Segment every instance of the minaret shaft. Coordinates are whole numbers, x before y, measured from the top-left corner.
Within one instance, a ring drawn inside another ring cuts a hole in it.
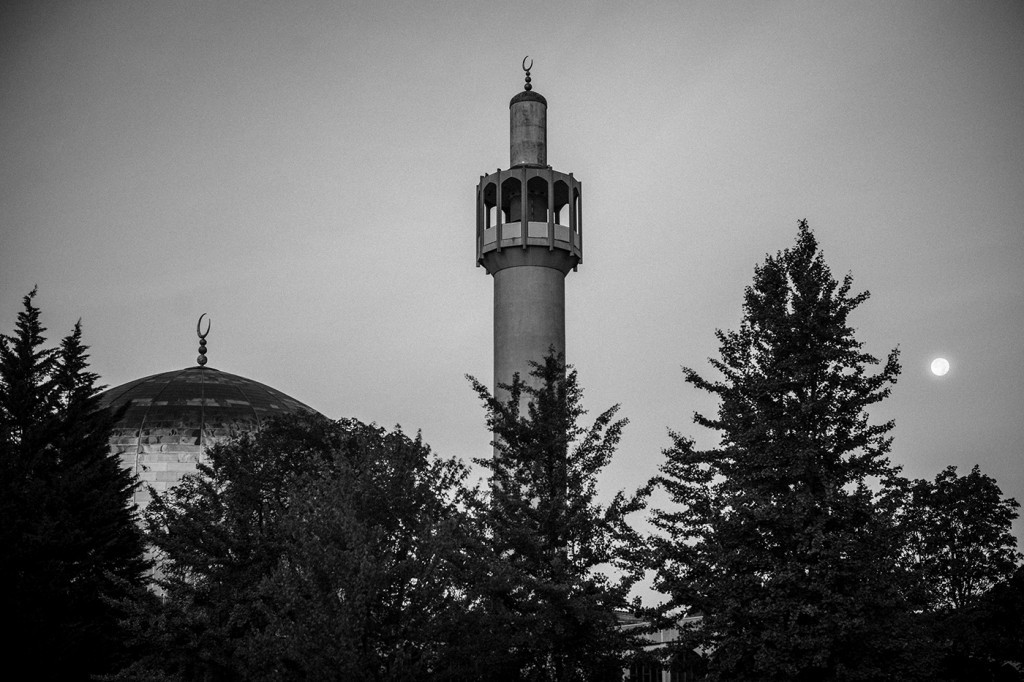
[[[525,99],[514,103],[510,107],[510,166],[525,164],[547,166],[546,136],[546,101],[536,99]]]
[[[503,401],[508,395],[498,385],[511,383],[514,374],[518,371],[523,380],[533,384],[533,380],[529,375],[532,361],[540,363],[551,350],[565,355],[565,274],[556,268],[537,266],[521,266],[502,269],[494,274],[494,371],[495,395]]]

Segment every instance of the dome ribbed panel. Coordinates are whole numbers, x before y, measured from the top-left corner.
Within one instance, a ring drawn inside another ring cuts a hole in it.
[[[209,368],[198,366],[142,378],[105,391],[99,397],[101,406],[117,409],[128,403],[126,411],[114,426],[110,441],[111,451],[120,455],[125,466],[134,470],[142,482],[159,491],[165,490],[186,474],[194,471],[206,448],[214,444],[256,429],[270,417],[303,411],[314,412],[308,406],[275,389],[255,381]],[[136,500],[144,506],[149,497],[143,487]]]

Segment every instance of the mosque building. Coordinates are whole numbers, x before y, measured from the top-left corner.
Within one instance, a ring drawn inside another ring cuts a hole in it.
[[[510,169],[479,177],[476,202],[476,263],[494,278],[494,384],[497,397],[505,397],[498,384],[509,383],[516,372],[528,380],[531,361],[540,361],[552,350],[565,354],[565,277],[582,263],[582,184],[572,173],[560,173],[547,164],[547,100],[532,89],[530,71],[524,58],[525,86],[510,102]],[[114,427],[109,447],[139,479],[135,502],[143,509],[148,503],[151,489],[160,494],[194,471],[212,445],[258,429],[270,417],[312,410],[309,406],[265,384],[206,366],[208,324],[203,332],[201,316],[196,328],[200,346],[196,366],[147,376],[110,389],[100,395],[101,406],[126,410]]]
[[[120,456],[123,465],[134,472],[141,485],[136,488],[135,501],[142,509],[149,503],[150,487],[159,494],[176,484],[186,474],[193,473],[211,446],[257,429],[271,417],[314,410],[290,396],[257,381],[207,367],[207,335],[210,329],[208,320],[205,332],[201,331],[202,315],[197,324],[200,346],[196,366],[161,373],[141,378],[107,390],[99,396],[102,408],[127,409],[114,426],[109,443],[112,452]]]
[[[530,71],[524,58],[525,87],[510,100],[510,168],[479,177],[476,194],[476,264],[493,277],[494,396],[503,400],[508,395],[499,385],[511,383],[515,372],[529,382],[530,362],[540,362],[551,351],[565,355],[565,278],[583,263],[582,183],[573,174],[556,171],[547,162],[547,100],[532,89]],[[159,494],[176,484],[184,475],[195,472],[210,446],[257,429],[271,417],[314,410],[294,398],[257,381],[206,367],[206,332],[201,331],[202,316],[196,326],[200,341],[198,365],[141,378],[105,391],[100,397],[102,407],[127,408],[113,430],[109,446],[141,482],[135,496],[140,509],[149,502],[149,486]],[[636,664],[625,673],[628,680],[659,681],[698,679],[701,660],[695,654],[692,661],[685,657],[668,666]],[[679,637],[677,628],[650,635],[650,648],[658,648]],[[638,627],[641,621],[622,613],[621,627]]]

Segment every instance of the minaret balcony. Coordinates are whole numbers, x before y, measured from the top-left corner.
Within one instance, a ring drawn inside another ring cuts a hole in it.
[[[568,226],[555,223],[553,227],[554,231],[553,247],[575,253],[580,254],[582,242],[579,233],[572,233]],[[547,222],[528,221],[527,246],[552,246],[549,232],[549,226]],[[501,248],[522,246],[522,221],[510,223],[504,223],[501,228]],[[498,249],[498,227],[485,228],[483,235],[483,245],[482,252],[486,253]],[[570,233],[573,239],[570,242]]]
[[[582,262],[582,183],[570,174],[561,173],[545,166],[521,165],[481,177],[477,190],[477,221],[476,240],[478,265],[482,262],[485,254],[508,248],[546,247],[550,250],[558,249],[569,253],[577,264]]]

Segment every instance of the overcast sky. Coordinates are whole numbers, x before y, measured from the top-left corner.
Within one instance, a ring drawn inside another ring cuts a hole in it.
[[[715,328],[736,329],[755,263],[795,242],[798,219],[807,217],[837,278],[848,272],[873,296],[851,319],[868,351],[880,357],[899,345],[904,369],[892,397],[873,411],[875,421],[896,418],[893,458],[912,477],[933,477],[948,464],[980,467],[1024,502],[1024,4],[1017,2],[679,3],[419,2],[33,2],[0,9],[0,331],[11,332],[24,294],[39,285],[38,302],[54,342],[81,317],[94,368],[107,386],[196,363],[195,321],[203,311],[211,315],[210,366],[272,385],[326,414],[418,429],[440,454],[468,458],[490,454],[483,413],[463,374],[491,381],[492,281],[474,263],[474,188],[481,174],[508,167],[508,100],[522,88],[522,57],[534,58],[533,85],[549,101],[549,164],[584,181],[585,263],[567,281],[567,355],[578,370],[592,415],[617,402],[631,422],[604,483],[607,490],[638,485],[655,473],[671,427],[710,445],[716,436],[691,424],[691,414],[715,405],[683,381],[680,365],[707,370],[706,358],[717,353]],[[942,379],[927,370],[938,355],[953,365]]]

